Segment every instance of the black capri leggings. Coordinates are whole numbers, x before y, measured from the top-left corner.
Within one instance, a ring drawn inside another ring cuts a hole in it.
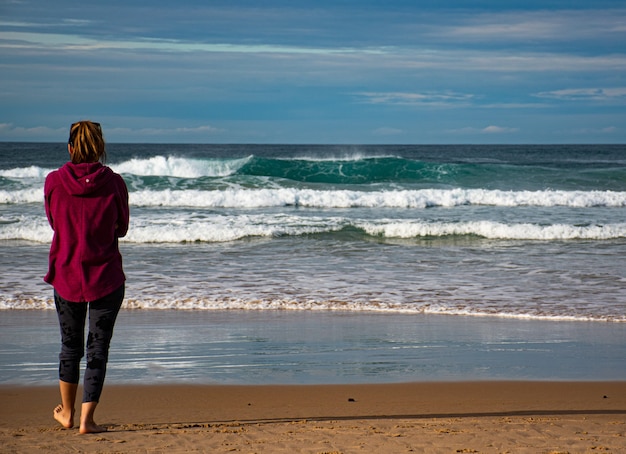
[[[80,303],[67,301],[58,295],[55,290],[54,296],[60,327],[62,343],[61,352],[59,356],[59,380],[78,385],[80,376],[80,363],[85,351],[84,335],[86,315],[89,310],[89,330],[86,347],[86,366],[84,378],[83,397],[83,402],[98,402],[103,388],[110,344],[116,319],[120,309],[125,293],[125,286],[123,285],[114,292],[96,301]]]

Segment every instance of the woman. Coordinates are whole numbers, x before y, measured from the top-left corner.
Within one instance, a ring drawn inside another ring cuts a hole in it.
[[[62,344],[59,360],[59,377],[61,404],[54,409],[53,416],[66,429],[74,426],[75,403],[80,373],[80,362],[85,353],[84,335],[86,315],[89,311],[89,332],[86,345],[86,366],[83,385],[83,399],[80,418],[79,433],[95,433],[107,430],[94,422],[94,413],[100,398],[105,378],[109,347],[116,318],[124,298],[125,280],[117,239],[126,235],[129,221],[128,192],[123,179],[104,164],[106,156],[104,139],[99,123],[81,121],[71,125],[68,146],[71,161],[47,176],[44,189],[46,214],[54,233],[49,256],[49,270],[44,280],[53,286],[55,303],[60,325]]]

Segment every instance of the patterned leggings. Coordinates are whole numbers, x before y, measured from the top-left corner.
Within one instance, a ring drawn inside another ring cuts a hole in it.
[[[80,376],[80,363],[85,351],[84,333],[87,310],[89,314],[89,331],[86,347],[86,367],[84,379],[83,402],[98,402],[100,397],[105,379],[109,348],[115,322],[125,294],[125,286],[123,285],[114,292],[98,300],[88,303],[78,303],[65,300],[55,292],[54,296],[60,327],[62,343],[61,352],[59,356],[59,380],[78,385]]]

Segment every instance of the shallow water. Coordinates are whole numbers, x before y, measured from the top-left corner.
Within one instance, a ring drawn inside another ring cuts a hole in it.
[[[347,312],[256,311],[161,311],[123,310],[118,320],[112,345],[107,379],[109,383],[284,384],[322,384],[481,380],[623,380],[626,375],[626,324],[587,322],[565,322],[428,315],[367,314]],[[56,314],[52,311],[2,311],[0,321],[0,384],[42,385],[55,383],[57,379],[57,357],[60,346]]]

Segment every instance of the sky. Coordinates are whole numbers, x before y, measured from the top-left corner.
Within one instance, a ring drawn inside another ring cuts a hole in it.
[[[0,0],[0,141],[65,142],[70,123],[83,119],[101,122],[107,142],[176,143],[384,144],[626,143],[626,2],[622,0],[522,0],[289,0],[175,0],[107,0]]]

